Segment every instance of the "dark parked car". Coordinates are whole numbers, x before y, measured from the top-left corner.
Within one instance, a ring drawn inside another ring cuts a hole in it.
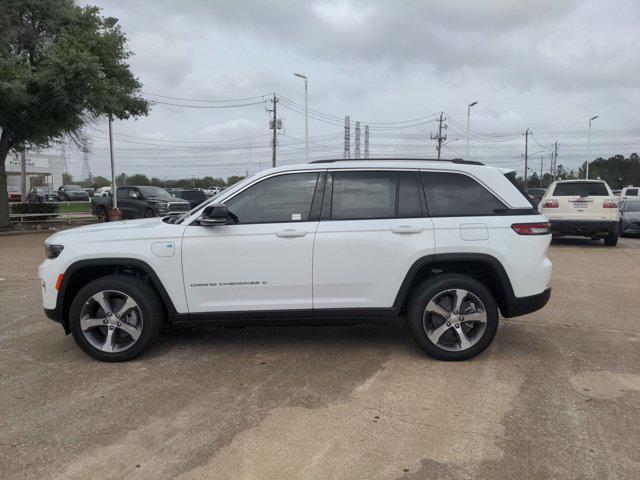
[[[51,188],[52,187],[31,187],[27,194],[26,202],[31,203],[40,203],[51,202],[55,201],[56,196]]]
[[[150,186],[124,186],[117,188],[116,192],[118,209],[122,212],[124,219],[145,218],[178,214],[182,214],[190,209],[189,202],[174,197],[162,188]],[[112,197],[100,197],[96,196],[91,199],[91,209],[93,214],[97,216],[99,222],[104,222],[109,221],[108,212],[112,207]]]
[[[22,196],[21,189],[17,187],[9,185],[7,186],[8,194],[8,201],[11,202],[21,202],[22,200]]]
[[[59,201],[88,201],[89,197],[88,193],[81,187],[77,185],[64,185],[59,188],[57,194]]]
[[[207,199],[207,197],[204,191],[200,189],[195,189],[193,190],[181,190],[175,193],[174,196],[188,201],[190,205],[190,209],[192,209],[199,205]]]
[[[84,188],[84,190],[88,195],[89,197],[93,197],[95,193],[95,190],[92,188]]]
[[[632,199],[627,199],[622,202],[619,207],[620,210],[619,235],[623,237],[623,234],[640,234],[640,200]]]

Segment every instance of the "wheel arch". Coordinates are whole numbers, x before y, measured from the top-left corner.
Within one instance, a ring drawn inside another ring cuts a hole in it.
[[[66,332],[69,333],[68,317],[71,304],[77,292],[87,283],[101,277],[114,274],[132,275],[147,282],[153,287],[160,298],[167,314],[169,320],[177,314],[174,304],[154,269],[146,261],[130,258],[102,258],[77,261],[69,266],[64,273],[58,292],[58,297],[56,307],[58,317]]]
[[[414,290],[423,282],[433,276],[443,273],[457,273],[464,274],[479,281],[489,289],[497,303],[503,316],[509,317],[511,299],[515,297],[510,280],[501,262],[496,258],[487,254],[463,253],[432,254],[418,259],[409,269],[397,293],[393,306],[402,314],[406,312],[409,301]]]

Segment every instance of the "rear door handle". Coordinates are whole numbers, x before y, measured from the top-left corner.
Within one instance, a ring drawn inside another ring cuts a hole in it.
[[[287,238],[302,237],[306,236],[308,232],[304,231],[300,231],[293,229],[286,229],[284,230],[275,232],[275,235],[282,238]]]
[[[407,225],[403,225],[401,226],[392,228],[391,231],[395,234],[418,234],[423,232],[425,228],[418,227],[414,227]]]

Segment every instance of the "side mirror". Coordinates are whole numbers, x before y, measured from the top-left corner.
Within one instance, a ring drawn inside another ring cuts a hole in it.
[[[222,204],[215,204],[209,206],[205,208],[201,215],[196,221],[202,226],[207,226],[224,225],[228,223],[230,216],[226,206]]]

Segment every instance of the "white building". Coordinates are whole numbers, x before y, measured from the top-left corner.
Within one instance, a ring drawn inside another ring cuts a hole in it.
[[[31,186],[31,177],[42,176],[44,177],[45,184],[51,187],[55,191],[63,182],[63,174],[65,171],[65,156],[64,151],[58,151],[51,149],[45,152],[29,151],[26,152],[26,185],[27,191]],[[7,173],[7,184],[21,188],[21,158],[20,154],[16,152],[12,152],[7,157],[5,166]]]

